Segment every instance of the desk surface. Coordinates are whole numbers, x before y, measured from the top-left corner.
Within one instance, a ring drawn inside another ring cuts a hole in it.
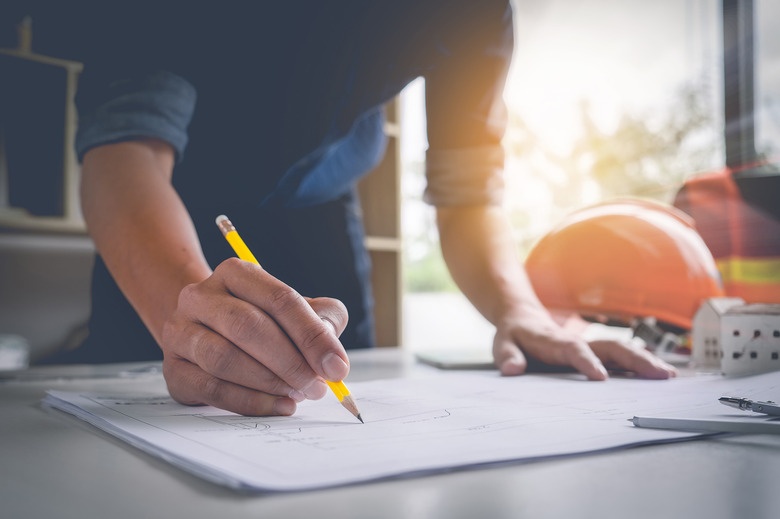
[[[619,451],[373,483],[327,490],[285,494],[244,494],[203,481],[140,451],[72,417],[39,405],[47,389],[72,391],[101,390],[142,383],[144,377],[128,377],[126,372],[136,365],[85,368],[35,368],[23,380],[0,380],[0,516],[11,518],[184,517],[355,518],[500,518],[504,517],[631,518],[777,518],[780,508],[780,436],[757,435],[700,440],[635,448]],[[408,354],[394,348],[352,353],[351,381],[400,376],[413,377],[431,368],[415,365]]]

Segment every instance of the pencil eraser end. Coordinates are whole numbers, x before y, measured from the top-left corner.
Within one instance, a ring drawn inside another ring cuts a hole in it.
[[[217,216],[216,220],[216,224],[219,225],[223,222],[228,220],[227,216],[225,216],[224,214],[222,215]]]

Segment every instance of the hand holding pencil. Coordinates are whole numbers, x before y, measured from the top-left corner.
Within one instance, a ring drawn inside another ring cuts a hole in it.
[[[221,215],[216,218],[216,223],[223,235],[239,257],[240,259],[260,266],[258,261],[246,245],[228,218],[225,215]],[[363,423],[363,420],[355,402],[346,386],[340,378],[336,381],[326,380],[327,384],[336,396],[341,404]],[[338,333],[335,326],[331,321],[324,318],[323,321],[331,325],[333,329],[334,334]]]
[[[192,405],[205,404],[246,415],[292,415],[298,401],[323,398],[330,391],[324,380],[341,381],[349,374],[348,356],[338,338],[347,324],[347,310],[340,301],[328,298],[307,299],[257,265],[235,258],[228,258],[200,280],[180,289],[177,306],[161,327],[160,342],[164,355],[163,370],[170,394],[178,402]]]

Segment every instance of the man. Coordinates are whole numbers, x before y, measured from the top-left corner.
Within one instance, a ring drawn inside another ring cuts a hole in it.
[[[248,415],[292,414],[298,401],[325,395],[324,380],[343,380],[349,369],[345,348],[372,346],[371,297],[355,181],[374,166],[384,153],[381,106],[415,77],[425,76],[429,143],[425,200],[435,206],[444,256],[456,283],[497,329],[493,353],[503,375],[521,374],[526,368],[526,354],[549,364],[570,365],[596,381],[607,377],[602,360],[656,379],[673,375],[674,369],[649,354],[614,343],[589,344],[558,327],[536,298],[517,258],[501,206],[504,116],[501,94],[512,50],[512,22],[509,2],[351,2],[267,3],[134,5],[124,14],[111,13],[128,32],[105,22],[107,14],[91,13],[99,32],[80,84],[78,98],[80,121],[76,145],[82,165],[82,208],[99,253],[95,269],[90,337],[77,356],[90,361],[138,360],[163,355],[163,370],[171,395],[182,403],[205,403]],[[234,259],[213,221],[221,212],[229,215],[264,268]]]

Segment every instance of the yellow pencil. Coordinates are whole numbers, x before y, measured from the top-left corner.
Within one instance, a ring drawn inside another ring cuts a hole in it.
[[[224,215],[221,215],[216,218],[216,223],[221,232],[238,256],[242,260],[254,263],[260,266],[260,264],[239,235],[230,220]],[[363,423],[364,422],[354,400],[350,395],[350,393],[343,381],[326,381],[326,382],[338,399],[341,404]]]

